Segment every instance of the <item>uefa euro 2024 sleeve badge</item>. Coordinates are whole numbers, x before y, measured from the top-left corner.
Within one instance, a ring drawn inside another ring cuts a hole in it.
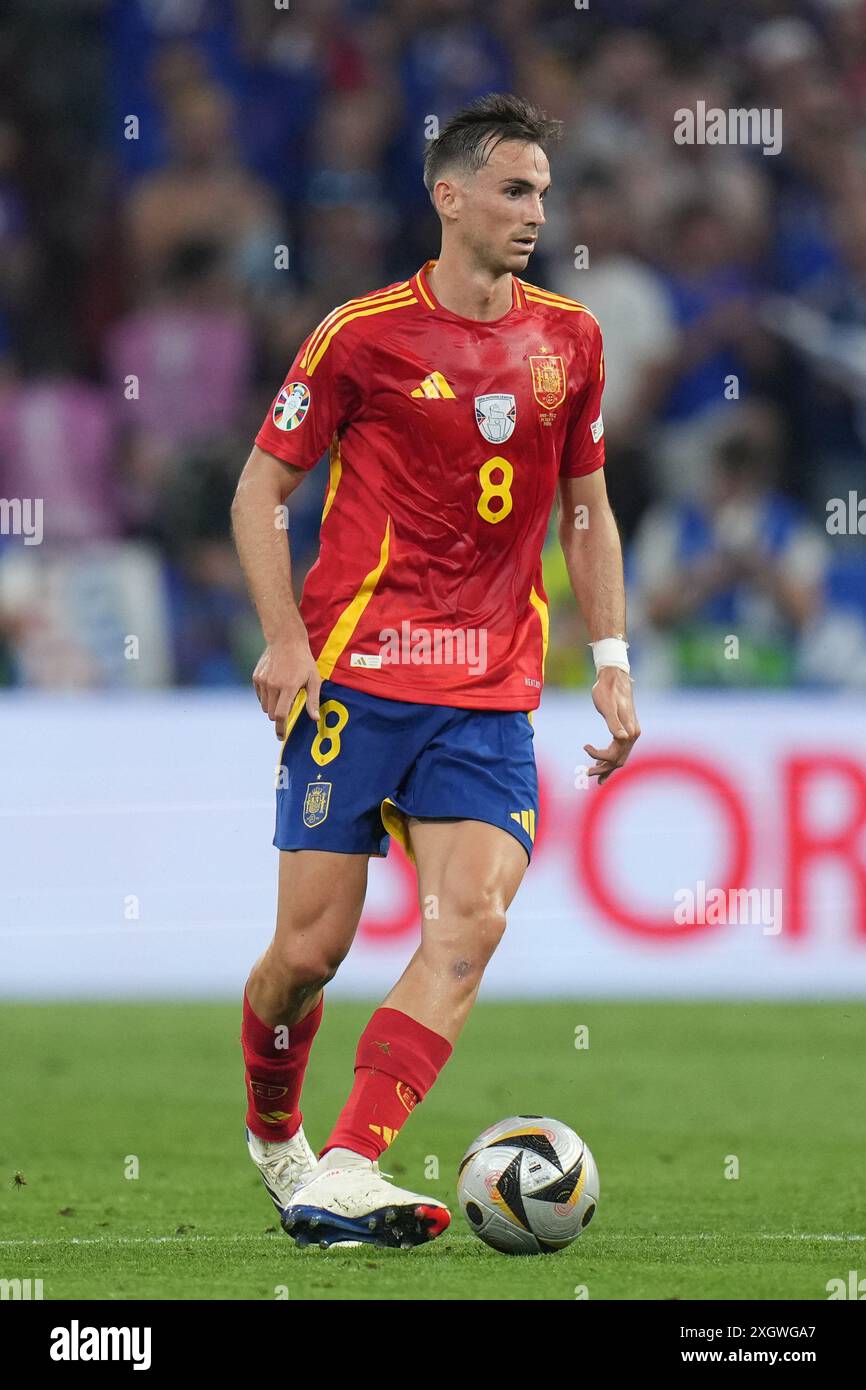
[[[308,783],[303,806],[303,821],[305,826],[311,829],[324,821],[328,813],[332,783],[317,781]]]
[[[308,411],[311,397],[310,389],[303,382],[294,382],[286,385],[280,392],[274,405],[272,419],[277,428],[284,431],[290,431],[298,427],[303,421]]]
[[[516,402],[513,394],[495,393],[475,397],[475,414],[478,427],[484,438],[495,444],[502,443],[510,437],[514,429],[516,420]]]

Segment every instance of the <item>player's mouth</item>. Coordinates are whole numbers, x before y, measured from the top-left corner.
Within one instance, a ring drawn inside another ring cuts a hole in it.
[[[533,236],[526,236],[528,237],[516,238],[518,237],[512,238],[513,242],[525,251],[533,251],[537,238]]]

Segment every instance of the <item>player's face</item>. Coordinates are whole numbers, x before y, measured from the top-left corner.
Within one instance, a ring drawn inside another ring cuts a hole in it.
[[[550,185],[549,162],[539,146],[522,141],[504,141],[496,145],[487,162],[463,187],[459,223],[463,238],[479,262],[498,275],[508,271],[520,274],[525,270],[544,221],[543,200]]]

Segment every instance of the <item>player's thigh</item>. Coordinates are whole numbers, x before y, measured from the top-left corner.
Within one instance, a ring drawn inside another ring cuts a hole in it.
[[[336,968],[347,952],[355,935],[363,908],[367,883],[369,855],[314,850],[280,851],[277,917],[273,948],[286,964],[304,963],[309,967],[314,962],[327,973]]]
[[[528,866],[527,852],[518,839],[498,826],[475,820],[446,820],[409,817],[408,829],[417,868],[423,946],[427,949],[451,950],[455,944],[471,945],[489,957],[505,929],[506,914]]]

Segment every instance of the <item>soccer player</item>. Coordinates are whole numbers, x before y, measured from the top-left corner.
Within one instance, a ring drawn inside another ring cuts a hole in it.
[[[539,810],[531,713],[539,704],[549,628],[540,557],[558,488],[561,541],[572,584],[587,623],[598,673],[592,699],[611,731],[607,747],[585,746],[600,784],[622,766],[639,734],[628,671],[623,573],[618,531],[606,497],[601,402],[604,371],[600,326],[585,306],[521,280],[541,230],[550,178],[545,148],[561,127],[523,99],[496,93],[457,114],[427,148],[424,180],[442,224],[442,252],[411,277],[336,307],[303,342],[240,477],[232,515],[237,548],[267,643],[252,681],[281,742],[274,844],[281,850],[276,934],[246,981],[242,1029],[248,1100],[247,1145],[286,1228],[300,1243],[412,1246],[439,1235],[451,1217],[434,1198],[394,1186],[377,1162],[437,1078],[458,1039],[531,856]],[[369,857],[386,855],[391,835],[400,839],[417,868],[422,943],[359,1039],[350,1095],[325,1146],[315,1155],[304,1134],[299,1103],[305,1070],[323,1012],[323,991],[351,946],[364,903]],[[295,607],[282,504],[327,449],[331,463],[317,559]]]

